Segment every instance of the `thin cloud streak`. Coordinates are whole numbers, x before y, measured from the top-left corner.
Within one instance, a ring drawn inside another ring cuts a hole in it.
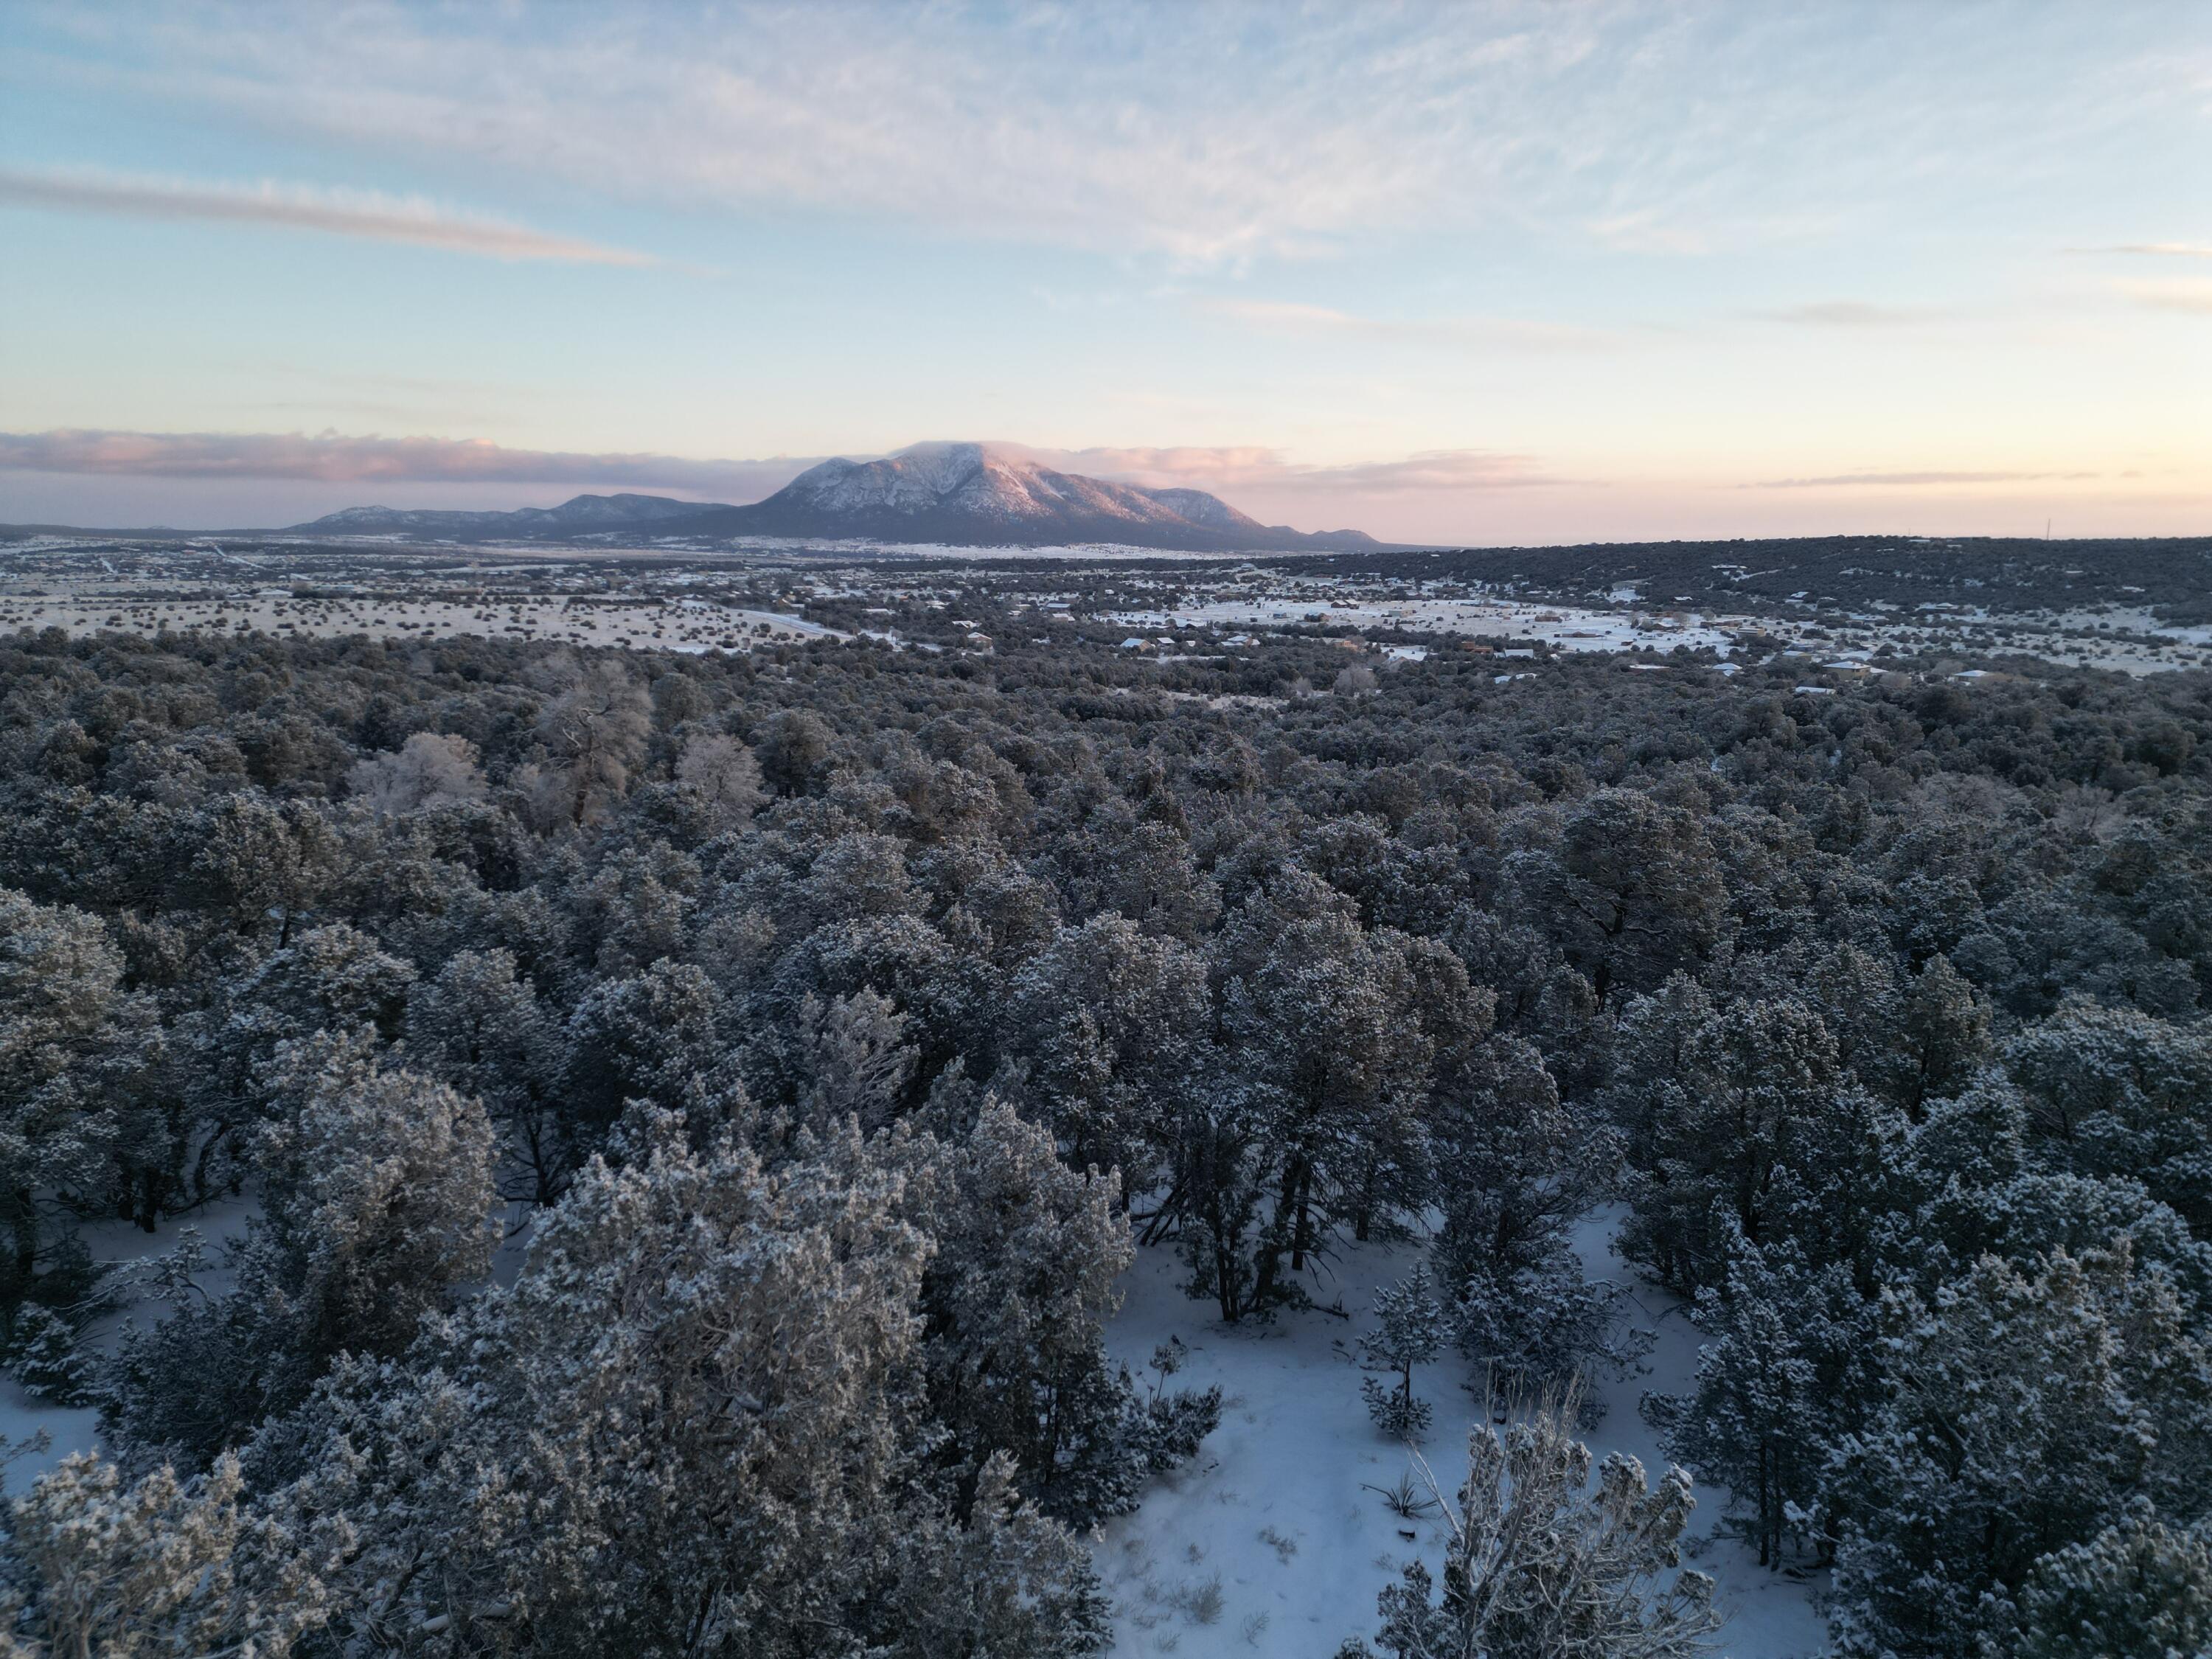
[[[487,483],[593,484],[677,490],[750,501],[772,492],[815,461],[813,458],[705,460],[642,453],[590,453],[512,449],[482,440],[291,434],[158,434],[90,430],[58,430],[34,434],[0,434],[0,471],[115,477],[294,480],[368,484]]]
[[[1201,310],[1247,325],[1304,337],[1334,337],[1373,342],[1477,349],[1506,349],[1542,351],[1611,350],[1627,343],[1631,337],[1620,331],[1508,317],[1459,317],[1429,319],[1383,319],[1358,315],[1332,307],[1295,302],[1253,300],[1206,299],[1196,301]]]
[[[34,171],[0,168],[0,205],[174,220],[252,223],[415,246],[507,261],[538,261],[642,268],[663,263],[643,252],[553,234],[495,218],[453,214],[421,199],[264,181],[254,185],[203,182],[85,169]]]
[[[1757,319],[1773,323],[1823,328],[1850,330],[1921,326],[1948,319],[1954,313],[1936,307],[1895,307],[1850,300],[1834,300],[1751,313]]]
[[[2175,278],[2150,281],[2124,280],[2114,285],[2116,291],[2133,303],[2154,309],[2198,314],[2212,314],[2212,279]]]
[[[1443,491],[1489,490],[1589,483],[1548,474],[1534,456],[1474,449],[1429,450],[1400,459],[1326,465],[1292,461],[1275,449],[1256,447],[1137,448],[1101,447],[1059,452],[1027,448],[1024,452],[1068,471],[1109,477],[1153,487],[1188,486],[1212,489],[1285,489],[1365,495]]]
[[[2103,475],[2094,471],[1881,471],[1779,479],[1744,485],[1748,489],[1804,489],[1837,488],[1920,488],[1934,486],[1960,486],[2032,482],[2071,482],[2094,479]]]
[[[370,484],[532,483],[597,484],[714,494],[741,502],[764,497],[823,457],[694,459],[643,453],[595,453],[511,449],[487,441],[319,434],[163,434],[57,429],[45,433],[0,434],[0,471],[186,479],[264,479]],[[1275,449],[1254,446],[1054,449],[1009,443],[1002,446],[1064,471],[1109,477],[1151,486],[1379,495],[1550,487],[1580,482],[1551,475],[1533,456],[1472,449],[1429,451],[1396,459],[1326,465],[1296,462]]]
[[[2212,258],[2212,244],[2175,242],[2151,242],[2115,245],[2076,250],[2083,252],[2119,254],[2163,258]]]

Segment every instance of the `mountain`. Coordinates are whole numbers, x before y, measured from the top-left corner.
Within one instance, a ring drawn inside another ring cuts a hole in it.
[[[508,512],[396,509],[379,506],[348,508],[289,529],[306,534],[400,534],[470,538],[538,538],[553,539],[652,526],[711,511],[731,510],[716,505],[635,494],[602,495],[586,494],[550,508],[525,508]]]
[[[1010,450],[971,442],[921,443],[874,461],[829,460],[809,469],[777,493],[752,506],[716,508],[666,522],[662,533],[721,537],[778,537],[981,545],[1037,545],[1103,542],[1188,550],[1374,548],[1373,539],[1354,530],[1310,534],[1261,524],[1202,490],[1153,489],[1057,471]]]

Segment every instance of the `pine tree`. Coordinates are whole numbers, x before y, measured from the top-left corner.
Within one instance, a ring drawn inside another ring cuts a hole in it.
[[[1403,1281],[1376,1291],[1373,1306],[1377,1328],[1359,1338],[1360,1349],[1371,1363],[1398,1372],[1396,1383],[1387,1389],[1372,1376],[1364,1381],[1362,1392],[1376,1425],[1390,1437],[1416,1443],[1425,1437],[1432,1419],[1432,1407],[1413,1395],[1413,1367],[1433,1358],[1444,1342],[1448,1325],[1425,1265],[1417,1265]]]
[[[2124,1659],[2129,1656],[2197,1656],[2212,1650],[2212,1534],[2201,1523],[2187,1530],[2170,1527],[2146,1505],[2136,1505],[2121,1522],[2039,1559],[1994,1636],[1984,1638],[1983,1659]]]

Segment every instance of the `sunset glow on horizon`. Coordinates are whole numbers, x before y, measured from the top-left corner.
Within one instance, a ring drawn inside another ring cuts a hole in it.
[[[2069,536],[2212,534],[2212,9],[2162,4],[1570,6],[1508,3],[1461,6],[349,8],[9,6],[0,20],[0,521],[203,527],[289,523],[349,505],[508,507],[617,489],[740,503],[762,498],[814,460],[956,437],[1016,444],[1066,471],[1206,489],[1267,523],[1458,545],[1868,532]]]

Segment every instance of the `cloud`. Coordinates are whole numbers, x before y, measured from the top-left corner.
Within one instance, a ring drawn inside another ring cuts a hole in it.
[[[38,171],[0,168],[0,204],[175,220],[205,220],[260,224],[417,246],[497,259],[640,267],[662,263],[645,253],[548,234],[502,220],[452,213],[422,199],[294,185],[210,183],[85,169]]]
[[[1798,489],[1870,487],[1917,488],[2033,482],[2081,481],[2101,477],[2094,471],[1879,471],[1771,480],[1742,487],[1762,489]]]
[[[2212,314],[2212,279],[2174,278],[2161,280],[2123,280],[2114,284],[2115,291],[2135,303],[2151,308],[2199,314]]]
[[[360,484],[543,483],[670,489],[747,502],[769,495],[823,457],[702,459],[649,454],[548,452],[508,448],[483,440],[292,434],[161,434],[88,430],[0,434],[0,471],[184,479],[264,479]],[[1388,494],[1522,488],[1570,482],[1546,474],[1531,456],[1479,450],[1438,450],[1397,459],[1330,465],[1295,462],[1276,449],[1255,446],[1050,448],[1018,444],[1000,445],[1060,470],[1162,487]]]
[[[10,50],[19,72],[214,109],[276,134],[568,183],[624,199],[878,216],[925,227],[1210,263],[1352,248],[1370,234],[1559,228],[1623,247],[1713,254],[1784,234],[1806,215],[1863,232],[1867,217],[2048,194],[2052,176],[2107,177],[2140,161],[2148,134],[2168,137],[2194,66],[2170,51],[2171,17],[2027,7],[1994,33],[1978,8],[1872,8],[1842,26],[1822,7],[1553,5],[1538,0],[1435,6],[1020,5],[959,0],[894,8],[858,0],[610,7],[296,6],[270,14],[239,0],[177,0],[119,22],[102,9],[18,0]],[[1961,96],[1969,72],[1997,95]]]
[[[0,434],[0,471],[185,479],[275,479],[360,483],[553,483],[671,489],[750,501],[772,492],[812,463],[813,459],[779,458],[753,460],[696,459],[640,453],[586,453],[512,449],[486,441],[292,434],[158,434],[88,430],[59,430],[29,434]]]
[[[1614,349],[1631,337],[1621,331],[1513,318],[1468,316],[1430,319],[1384,319],[1363,316],[1326,307],[1287,301],[1212,298],[1197,301],[1200,309],[1251,326],[1310,337],[1324,337],[1449,348],[1574,351]]]
[[[2212,244],[2175,242],[2149,242],[2106,246],[2071,250],[2075,252],[2167,258],[2212,258]]]
[[[1063,470],[1115,477],[1154,487],[1187,486],[1210,489],[1312,491],[1369,495],[1498,489],[1553,486],[1577,482],[1546,473],[1533,456],[1476,449],[1430,450],[1403,458],[1339,464],[1302,463],[1288,459],[1279,450],[1256,447],[1137,448],[1101,447],[1074,450],[1025,451]]]
[[[1938,307],[1888,306],[1850,300],[1838,300],[1755,312],[1751,314],[1760,320],[1820,328],[1865,329],[1918,326],[1947,319],[1954,313]]]

